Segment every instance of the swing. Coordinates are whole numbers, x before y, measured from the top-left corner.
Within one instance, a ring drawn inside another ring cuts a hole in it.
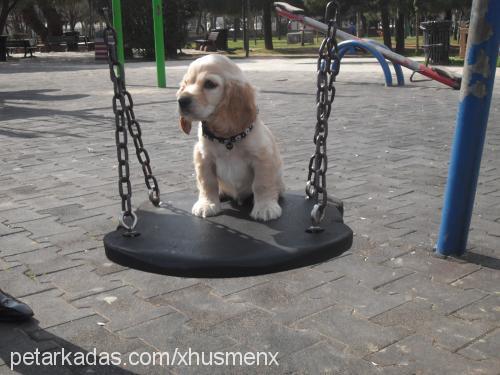
[[[327,196],[326,185],[327,157],[326,152],[326,141],[328,133],[328,120],[335,95],[334,82],[340,67],[337,51],[334,17],[330,17],[328,33],[320,48],[318,62],[317,122],[314,136],[315,152],[309,162],[306,192],[287,192],[280,200],[283,215],[278,219],[267,222],[258,222],[250,218],[252,198],[240,205],[230,200],[223,200],[221,213],[215,217],[201,218],[191,215],[191,207],[198,197],[185,191],[170,194],[166,200],[161,201],[158,183],[152,172],[149,156],[143,145],[141,128],[135,117],[132,98],[125,86],[124,68],[117,58],[115,30],[110,26],[109,20],[106,16],[105,42],[107,47],[111,78],[114,87],[113,108],[115,116],[115,136],[117,148],[119,183],[122,211],[118,228],[104,237],[105,254],[110,260],[124,266],[148,272],[175,276],[212,278],[250,276],[277,272],[311,265],[328,260],[343,253],[351,247],[353,234],[350,228],[343,223],[343,202]],[[137,157],[142,167],[150,200],[141,204],[134,213],[132,209],[127,140],[127,130],[133,141]],[[334,6],[330,2],[327,8],[327,16]]]

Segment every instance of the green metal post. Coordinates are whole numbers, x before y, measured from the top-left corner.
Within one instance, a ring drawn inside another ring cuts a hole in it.
[[[123,36],[122,19],[121,4],[121,0],[112,0],[113,20],[113,27],[115,28],[117,36],[117,41],[118,59],[120,63],[124,66],[125,59],[124,57]]]
[[[157,77],[158,87],[162,88],[166,88],[165,63],[164,36],[164,25],[163,21],[162,0],[152,0],[153,8],[154,29],[155,47],[155,51],[157,70]]]

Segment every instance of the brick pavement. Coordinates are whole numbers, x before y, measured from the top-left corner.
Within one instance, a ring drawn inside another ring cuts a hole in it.
[[[17,326],[0,324],[0,374],[8,373],[10,351],[57,350],[145,352],[192,348],[201,351],[279,351],[280,368],[132,367],[18,367],[18,374],[110,373],[114,374],[195,373],[497,374],[500,363],[499,251],[500,237],[500,137],[498,97],[493,103],[470,238],[470,251],[463,259],[445,260],[432,257],[432,246],[436,240],[458,93],[434,83],[411,84],[402,88],[384,88],[382,71],[371,62],[348,60],[340,73],[329,141],[329,187],[346,204],[346,221],[355,232],[353,249],[340,258],[313,267],[265,276],[223,280],[175,278],[143,273],[108,262],[101,246],[102,236],[117,225],[116,168],[112,112],[110,106],[111,87],[106,67],[77,59],[62,60],[38,58],[1,64],[0,70],[0,286],[33,306],[37,320]],[[260,115],[278,137],[285,163],[285,179],[290,189],[302,189],[311,143],[314,107],[314,61],[310,59],[276,60],[252,60],[240,63],[259,90]],[[136,114],[142,120],[145,140],[164,194],[194,187],[191,153],[194,137],[183,136],[178,129],[174,93],[188,62],[168,63],[168,89],[156,89],[153,63],[135,63],[127,65],[128,83],[136,103]],[[146,198],[137,166],[133,162],[135,202]]]

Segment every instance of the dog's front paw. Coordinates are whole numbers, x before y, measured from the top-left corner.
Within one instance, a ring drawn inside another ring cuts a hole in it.
[[[279,218],[282,214],[282,210],[280,206],[277,201],[267,201],[265,202],[256,202],[250,215],[254,219],[260,221],[267,221]]]
[[[220,203],[218,202],[212,202],[204,199],[200,199],[193,205],[192,210],[192,214],[196,216],[203,217],[203,218],[217,215],[220,211]]]

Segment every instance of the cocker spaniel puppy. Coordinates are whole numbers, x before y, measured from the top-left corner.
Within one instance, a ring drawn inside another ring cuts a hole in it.
[[[280,217],[282,212],[278,199],[284,189],[282,174],[282,160],[274,136],[266,125],[259,119],[255,99],[255,91],[238,66],[225,56],[217,55],[209,55],[198,59],[191,63],[181,83],[177,96],[180,115],[180,127],[188,135],[193,121],[199,122],[198,131],[198,141],[194,148],[194,160],[199,196],[192,209],[194,215],[204,217],[216,215],[220,210],[220,196],[228,196],[240,203],[253,194],[254,201],[251,216],[256,220],[267,221]]]

